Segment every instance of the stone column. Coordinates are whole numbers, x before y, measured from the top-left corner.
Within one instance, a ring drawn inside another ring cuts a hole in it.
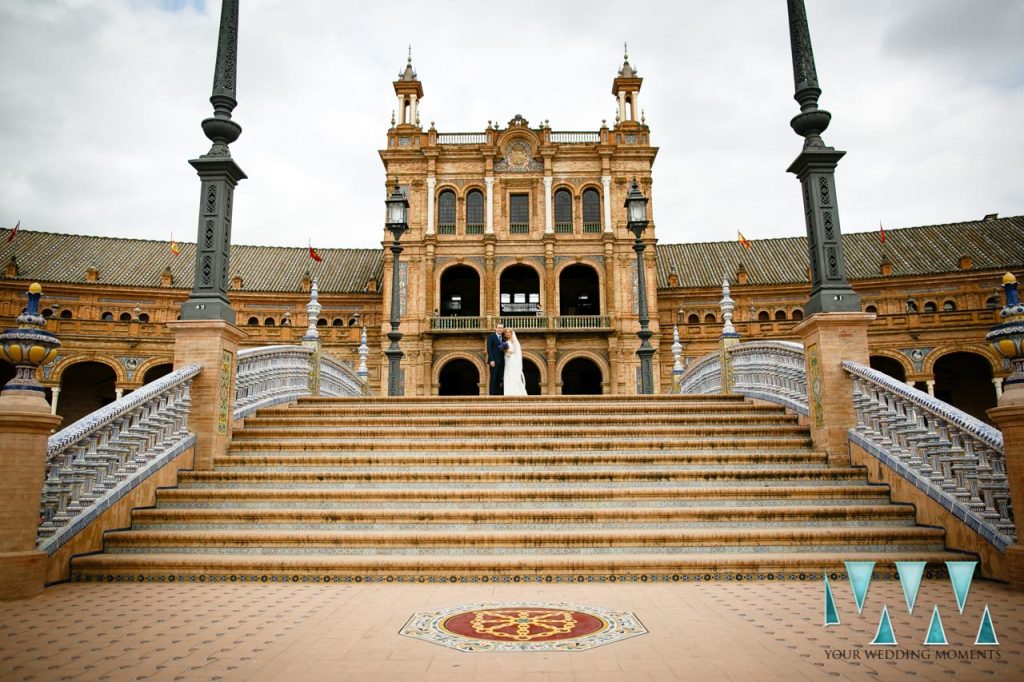
[[[931,379],[925,381],[927,389],[928,394],[933,397],[935,396],[935,380]]]
[[[425,234],[430,235],[434,234],[434,208],[436,181],[436,177],[432,176],[428,176],[426,181],[427,187],[426,222],[426,227]]]
[[[1003,379],[998,377],[991,379],[995,389],[997,401],[1002,397],[1003,393]]]
[[[61,390],[60,386],[55,386],[51,388],[52,396],[50,406],[51,414],[56,415],[57,413],[59,397]]]
[[[410,95],[410,117],[409,124],[417,124],[418,120],[417,109],[417,95],[414,93]]]
[[[200,364],[204,370],[192,381],[189,427],[196,435],[194,468],[198,470],[212,469],[214,457],[225,453],[231,439],[231,425],[235,388],[235,373],[238,345],[246,335],[240,328],[221,320],[182,320],[166,322],[175,337],[174,366],[177,370],[189,364]]]
[[[494,207],[493,196],[494,178],[490,176],[485,177],[486,197],[485,234],[494,234]]]
[[[613,232],[611,208],[611,176],[606,175],[601,178],[603,189],[603,208],[604,232],[609,233]]]
[[[552,196],[552,192],[553,178],[549,176],[543,178],[544,192],[545,220],[545,234],[553,234]]]
[[[625,91],[620,91],[618,94],[618,107],[619,115],[618,117],[620,121],[626,121]]]
[[[867,329],[875,314],[835,312],[814,314],[793,328],[793,332],[800,336],[804,346],[807,378],[809,417],[814,448],[827,454],[831,466],[850,466],[850,460],[847,430],[856,425],[852,394],[852,382],[841,366],[842,361],[851,360],[867,366],[869,362]]]
[[[406,119],[405,102],[404,95],[399,94],[397,97],[399,114],[398,120],[399,124],[403,124],[407,123]]]

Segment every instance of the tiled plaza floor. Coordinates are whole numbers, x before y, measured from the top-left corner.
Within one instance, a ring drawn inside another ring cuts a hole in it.
[[[997,584],[975,581],[962,617],[957,610],[948,579],[924,581],[913,616],[908,615],[898,580],[877,580],[871,583],[863,615],[858,616],[847,580],[833,583],[842,624],[823,628],[823,591],[821,582],[617,584],[308,584],[286,585],[200,584],[66,584],[52,587],[36,600],[0,604],[0,680],[366,680],[376,682],[462,680],[583,680],[590,682],[633,680],[816,680],[821,679],[1024,680],[1024,596]],[[563,602],[634,612],[650,633],[583,652],[462,652],[397,634],[413,613],[484,601],[505,602],[517,600]],[[899,646],[870,647],[883,605],[888,605]],[[922,646],[934,604],[938,603],[950,646]],[[978,647],[973,645],[984,606],[989,606],[1000,646]]]

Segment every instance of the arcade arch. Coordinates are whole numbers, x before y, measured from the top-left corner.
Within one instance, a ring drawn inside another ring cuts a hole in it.
[[[448,267],[441,273],[439,297],[440,305],[438,312],[441,316],[462,316],[475,317],[480,316],[480,277],[478,272],[471,266],[461,264]]]
[[[541,309],[540,288],[540,276],[537,270],[530,266],[521,264],[515,264],[507,267],[500,272],[499,285],[499,310],[501,316],[534,316],[540,313]]]
[[[599,395],[603,393],[604,376],[601,368],[597,362],[583,354],[570,359],[563,364],[560,373],[562,386],[561,393],[565,395]]]
[[[599,275],[593,267],[583,264],[574,264],[563,268],[559,274],[559,315],[597,315],[601,313],[600,285]]]

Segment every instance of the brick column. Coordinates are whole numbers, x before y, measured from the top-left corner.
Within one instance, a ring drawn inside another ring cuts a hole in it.
[[[1005,555],[1010,583],[1014,589],[1024,591],[1024,546],[1020,545],[1024,531],[1024,384],[1019,383],[1009,384],[999,400],[998,406],[989,410],[988,414],[1003,433],[1005,463],[1013,512],[1013,519],[1017,529],[1017,544],[1007,548]]]
[[[221,320],[182,320],[167,322],[175,336],[174,365],[176,369],[191,364],[200,364],[204,369],[192,382],[189,427],[196,435],[194,468],[198,470],[211,470],[214,456],[225,453],[231,438],[231,417],[234,405],[235,371],[238,344],[246,335],[241,329]]]
[[[867,328],[876,316],[868,313],[831,312],[814,314],[795,327],[793,331],[801,337],[805,353],[810,424],[814,448],[827,454],[829,463],[834,466],[850,466],[850,459],[847,430],[857,424],[852,397],[852,382],[841,366],[842,361],[851,360],[865,365],[869,364]]]
[[[47,440],[51,432],[60,422],[62,418],[50,414],[50,407],[40,393],[33,391],[15,391],[7,390],[0,395],[0,518],[0,601],[30,598],[40,594],[43,590],[47,554],[36,549],[36,540],[40,517],[41,492],[44,478]]]

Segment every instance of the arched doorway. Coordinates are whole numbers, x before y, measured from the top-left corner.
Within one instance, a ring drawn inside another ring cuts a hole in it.
[[[600,315],[600,289],[598,276],[595,270],[588,265],[576,264],[567,267],[561,271],[559,278],[559,315]]]
[[[525,380],[527,393],[530,395],[539,395],[542,393],[541,386],[541,375],[539,367],[530,359],[524,357],[523,362],[523,373]]]
[[[475,364],[468,360],[461,358],[456,358],[446,363],[441,369],[439,375],[439,386],[438,395],[446,396],[480,395],[480,376],[479,371]]]
[[[513,265],[502,271],[500,278],[500,315],[505,316],[536,316],[540,311],[540,298],[539,275],[533,268],[525,265]]]
[[[564,365],[561,374],[563,395],[602,395],[602,373],[598,365],[590,359],[583,357],[579,357],[571,360]]]
[[[906,376],[904,368],[900,362],[894,359],[884,356],[872,355],[870,358],[870,367],[891,377],[901,382],[906,382]]]
[[[147,384],[165,376],[173,371],[173,365],[170,363],[162,363],[149,368],[143,376],[143,384]]]
[[[105,364],[92,361],[77,363],[67,368],[63,373],[61,379],[61,389],[57,412],[63,419],[62,425],[67,426],[115,400],[116,375],[113,369]]]
[[[983,421],[990,422],[985,411],[996,406],[996,397],[991,366],[988,360],[979,354],[968,352],[954,352],[941,357],[934,363],[933,372],[935,383],[935,397]]]
[[[447,269],[441,274],[440,287],[440,306],[438,313],[442,316],[459,316],[476,317],[480,315],[480,278],[476,270],[469,266],[463,265],[456,265]]]

